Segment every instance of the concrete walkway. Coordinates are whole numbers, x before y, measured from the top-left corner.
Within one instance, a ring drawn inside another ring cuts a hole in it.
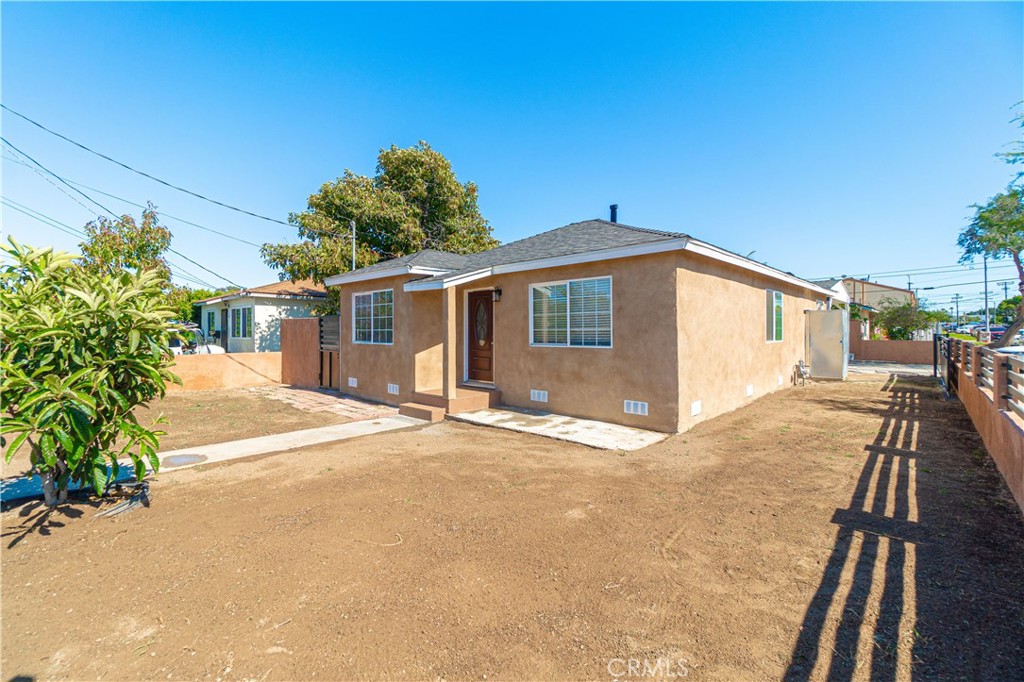
[[[284,451],[307,446],[338,441],[425,424],[424,420],[398,415],[371,420],[358,421],[279,434],[182,449],[160,453],[161,471],[172,471],[200,464],[220,462],[247,457]]]
[[[532,410],[506,408],[488,409],[466,412],[448,416],[449,419],[474,424],[494,427],[538,435],[581,444],[600,449],[621,450],[637,450],[664,440],[669,434],[618,425],[600,421],[581,419]]]
[[[851,361],[849,364],[849,371],[853,373],[858,373],[907,374],[921,376],[933,376],[933,366],[929,364],[907,364],[891,362],[875,361]]]
[[[378,419],[359,421],[254,438],[238,440],[159,453],[161,472],[174,471],[202,464],[207,464],[284,451],[307,446],[346,440],[367,435],[422,425],[426,421],[398,415]],[[42,482],[38,476],[24,476],[0,480],[0,500],[6,502],[42,496]],[[134,469],[129,461],[122,461],[118,482],[134,480]],[[73,491],[82,487],[73,485],[68,488]]]

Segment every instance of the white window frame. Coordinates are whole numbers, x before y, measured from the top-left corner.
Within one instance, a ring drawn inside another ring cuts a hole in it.
[[[771,317],[765,320],[766,343],[783,343],[785,338],[784,331],[785,314],[784,307],[784,293],[778,290],[766,289],[766,298],[765,302],[766,306],[766,318],[769,314]],[[782,320],[778,321],[775,315],[775,308],[777,304],[781,308],[782,316]],[[772,338],[767,338],[768,325],[769,319],[772,326]],[[772,298],[772,304],[769,311],[767,303],[767,294],[771,294]],[[777,322],[781,325],[781,328],[775,327]]]
[[[229,325],[230,338],[239,339],[249,339],[253,338],[254,318],[253,320],[254,310],[254,306],[240,306],[230,308],[229,317],[228,321]],[[235,311],[239,311],[239,323],[242,333],[237,336],[234,332],[234,323]],[[249,333],[245,335],[246,321],[249,321]]]
[[[386,288],[369,291],[355,292],[351,295],[351,338],[353,344],[364,345],[384,345],[389,346],[394,345],[395,333],[395,296],[393,288]],[[373,294],[390,291],[392,311],[391,318],[392,322],[391,333],[391,342],[373,341]],[[369,295],[371,299],[370,309],[371,313],[370,322],[370,340],[362,341],[356,339],[356,297]]]
[[[528,284],[529,313],[528,339],[530,347],[539,347],[583,349],[612,349],[614,345],[614,283],[612,275],[601,275],[601,276],[574,278]],[[571,343],[571,324],[569,283],[607,279],[609,283],[609,335],[610,341],[609,345],[575,345]],[[533,289],[535,288],[561,284],[566,284],[566,343],[534,343]]]

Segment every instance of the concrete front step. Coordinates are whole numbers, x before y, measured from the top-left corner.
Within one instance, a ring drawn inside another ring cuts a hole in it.
[[[456,394],[454,398],[447,399],[442,396],[440,389],[436,389],[414,392],[413,397],[416,403],[440,408],[450,414],[491,408],[500,405],[501,392],[495,389],[485,389],[460,385],[456,389]]]
[[[442,421],[445,416],[445,409],[442,407],[412,402],[400,404],[399,409],[400,415],[428,421],[434,423]]]

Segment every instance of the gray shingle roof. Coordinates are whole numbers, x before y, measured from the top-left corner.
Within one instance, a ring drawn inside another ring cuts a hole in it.
[[[459,255],[436,251],[425,251],[379,263],[360,270],[364,272],[404,265],[417,265],[425,267],[436,267],[448,270],[443,276],[450,276],[494,266],[583,253],[684,237],[684,234],[637,227],[596,219],[574,223],[484,251],[467,255]]]
[[[820,286],[827,289],[831,289],[836,284],[842,281],[842,279],[836,278],[830,278],[832,279],[816,280],[810,280],[811,282]]]
[[[431,249],[428,249],[411,254],[383,261],[358,269],[359,272],[368,273],[403,266],[415,266],[448,270],[454,270],[463,268],[465,256]]]

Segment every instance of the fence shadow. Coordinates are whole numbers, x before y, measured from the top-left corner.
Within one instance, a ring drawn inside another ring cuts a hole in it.
[[[1024,524],[1016,510],[1001,508],[1000,482],[959,403],[941,402],[938,385],[932,380],[891,376],[881,390],[887,397],[884,407],[857,405],[858,410],[881,413],[882,423],[875,437],[865,445],[866,458],[847,509],[837,509],[831,521],[838,526],[834,546],[807,612],[784,679],[793,682],[808,680],[984,679],[1001,680],[1024,679]],[[851,405],[833,404],[833,409],[850,409]]]

